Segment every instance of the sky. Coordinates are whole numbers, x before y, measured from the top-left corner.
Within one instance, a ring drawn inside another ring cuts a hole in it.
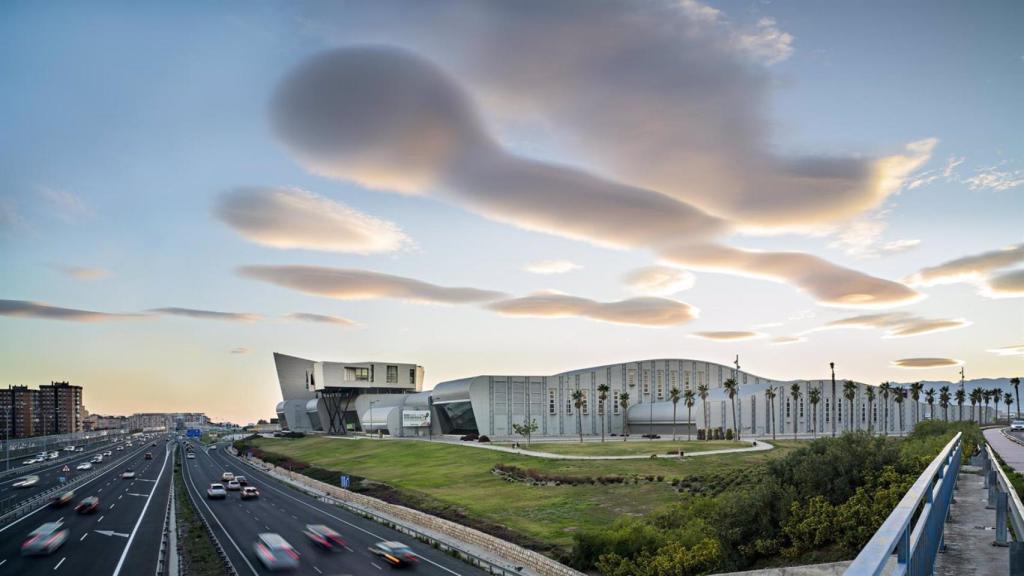
[[[808,2],[725,1],[383,2],[122,3],[5,2],[0,10],[0,118],[0,385],[31,385],[62,379],[83,386],[85,406],[94,414],[193,410],[238,423],[271,417],[279,396],[272,352],[320,360],[413,362],[425,367],[426,385],[477,374],[548,374],[593,365],[670,356],[731,363],[738,354],[743,370],[773,379],[824,378],[835,361],[837,377],[865,382],[932,380],[1017,376],[1024,372],[1024,127],[1019,96],[1024,93],[1024,5],[1019,2]]]

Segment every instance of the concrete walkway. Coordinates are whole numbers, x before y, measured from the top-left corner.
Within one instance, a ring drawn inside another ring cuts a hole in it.
[[[949,518],[944,530],[944,542],[947,549],[938,555],[934,569],[935,576],[997,576],[1009,574],[1009,548],[994,546],[995,536],[996,511],[987,507],[987,490],[979,467],[962,465],[960,471]]]
[[[617,455],[599,455],[598,456],[559,454],[521,449],[516,449],[511,447],[494,445],[490,443],[465,442],[442,440],[442,442],[464,446],[497,451],[540,458],[558,460],[646,460],[651,458],[651,454]],[[684,452],[684,458],[722,454],[752,452],[770,450],[775,447],[764,441],[757,441],[757,445],[746,448],[725,449],[691,452]],[[657,454],[657,458],[679,458],[678,454]]]

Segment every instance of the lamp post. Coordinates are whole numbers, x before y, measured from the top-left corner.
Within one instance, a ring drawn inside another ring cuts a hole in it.
[[[369,412],[368,416],[370,424],[373,425],[374,420],[373,419],[374,417],[373,408],[376,401],[371,400],[369,403]]]
[[[834,362],[830,362],[831,376],[832,396],[831,400],[832,408],[831,426],[832,430],[832,436],[836,437],[836,420],[837,408],[836,387],[834,366]]]
[[[649,439],[652,440],[654,439],[653,426],[653,414],[654,392],[654,387],[650,385],[649,392],[650,415],[649,420]]]
[[[737,390],[739,386],[738,378],[738,374],[740,370],[740,364],[738,354],[737,354],[734,361],[735,367],[733,380]],[[733,400],[734,415],[734,423],[736,435],[736,439],[739,440],[740,436],[741,423],[735,421],[736,414],[735,413],[735,400]],[[752,435],[755,435],[755,424],[752,420]],[[742,402],[741,404],[741,413],[742,411]]]

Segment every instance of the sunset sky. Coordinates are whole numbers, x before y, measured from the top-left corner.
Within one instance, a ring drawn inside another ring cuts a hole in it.
[[[67,380],[85,387],[85,407],[99,413],[193,410],[243,423],[271,415],[279,398],[272,351],[321,360],[413,362],[424,366],[427,385],[475,374],[548,374],[584,366],[674,356],[730,363],[738,353],[743,369],[777,379],[826,377],[832,360],[840,377],[866,382],[956,379],[962,363],[969,378],[1021,376],[1024,364],[1024,4],[1020,2],[540,2],[386,2],[69,3],[7,2],[0,8],[0,109],[4,110],[0,139],[0,386]]]

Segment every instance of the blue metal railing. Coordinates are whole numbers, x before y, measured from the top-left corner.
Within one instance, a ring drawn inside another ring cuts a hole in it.
[[[947,518],[961,462],[962,448],[962,434],[958,433],[929,465],[845,572],[846,576],[879,575],[887,570],[892,554],[896,553],[896,564],[889,573],[894,576],[913,575],[927,576],[932,573],[936,556],[943,543],[943,526]]]

